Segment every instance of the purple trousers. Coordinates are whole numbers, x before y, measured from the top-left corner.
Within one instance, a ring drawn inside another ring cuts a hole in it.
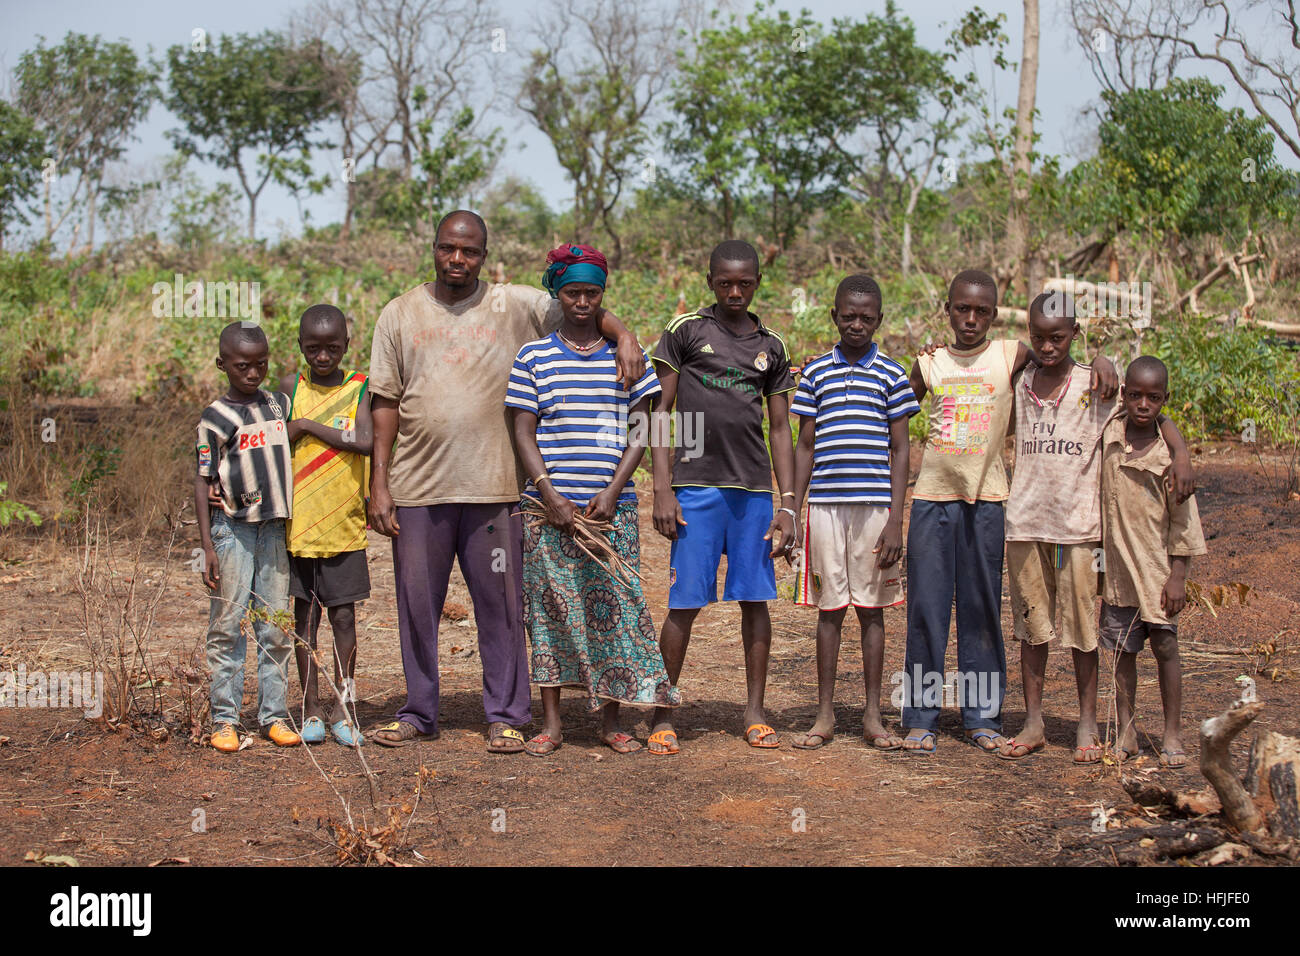
[[[438,632],[453,560],[458,559],[470,593],[478,629],[478,647],[483,676],[483,700],[487,721],[521,725],[531,721],[529,675],[522,611],[522,521],[515,503],[451,504],[396,508],[400,532],[393,540],[399,634],[408,698],[396,718],[410,722],[423,733],[436,733],[439,708]]]

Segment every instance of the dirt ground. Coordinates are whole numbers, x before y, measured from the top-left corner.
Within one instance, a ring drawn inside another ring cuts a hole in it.
[[[401,828],[375,840],[391,859],[410,864],[834,864],[838,865],[1113,864],[1110,852],[1089,843],[1094,808],[1119,809],[1120,820],[1141,816],[1120,787],[1117,765],[1077,768],[1070,762],[1077,705],[1067,654],[1054,653],[1048,666],[1048,749],[1017,764],[998,760],[964,744],[956,710],[943,712],[937,754],[929,759],[874,751],[860,739],[863,690],[856,623],[847,619],[837,690],[838,738],[819,752],[793,750],[789,737],[810,725],[816,704],[814,612],[781,599],[771,605],[774,636],[767,694],[769,722],[783,735],[780,750],[749,749],[740,735],[744,685],[737,606],[719,604],[699,616],[681,683],[686,702],[677,719],[683,750],[677,757],[620,756],[600,745],[577,697],[566,697],[566,745],[549,760],[486,753],[473,620],[442,622],[442,739],[393,750],[367,744],[363,755],[379,781],[373,801],[357,755],[332,743],[281,751],[259,738],[239,754],[225,755],[191,741],[184,719],[182,662],[200,658],[208,600],[188,564],[198,533],[190,526],[167,561],[165,537],[146,544],[142,591],[163,590],[149,641],[156,672],[173,678],[163,688],[166,720],[114,733],[68,709],[0,709],[0,864],[19,864],[28,854],[73,856],[83,865],[142,865],[178,857],[193,865],[336,862],[331,822],[345,820],[345,803],[358,824],[384,826],[393,807]],[[1205,588],[1241,581],[1253,588],[1246,605],[1188,611],[1182,624],[1187,769],[1161,770],[1151,753],[1162,727],[1153,660],[1141,658],[1139,700],[1145,757],[1128,766],[1167,785],[1199,789],[1196,725],[1236,699],[1247,659],[1209,652],[1275,640],[1278,649],[1256,681],[1266,709],[1259,726],[1300,735],[1300,570],[1300,502],[1279,503],[1252,458],[1226,444],[1197,449],[1198,500],[1211,554],[1194,562],[1190,578]],[[30,543],[17,562],[0,567],[0,671],[84,668],[87,657],[75,577],[77,550]],[[373,534],[369,553],[373,599],[360,608],[359,714],[367,727],[389,718],[404,699],[389,544]],[[667,543],[651,531],[648,494],[642,494],[643,570],[652,612],[661,623],[667,596]],[[900,608],[886,610],[886,720],[897,726],[888,676],[903,667],[905,616]],[[1004,710],[1005,730],[1014,734],[1023,720],[1018,655],[1004,598],[1010,688]],[[465,585],[456,572],[448,602],[469,608]],[[1114,711],[1103,659],[1102,716]],[[246,724],[255,724],[251,676],[245,701]],[[643,713],[627,712],[639,738],[647,734]],[[1251,733],[1233,744],[1243,769]]]

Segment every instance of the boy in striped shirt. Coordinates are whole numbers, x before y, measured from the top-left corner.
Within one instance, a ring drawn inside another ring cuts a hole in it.
[[[287,668],[292,646],[291,638],[269,615],[287,614],[289,569],[284,527],[293,510],[287,396],[259,388],[267,373],[269,345],[262,329],[233,321],[222,330],[216,366],[227,375],[230,390],[204,410],[197,428],[195,506],[203,554],[202,580],[212,593],[206,645],[211,681],[212,747],[224,752],[238,751],[241,741],[237,731],[243,695],[246,639],[240,625],[247,611],[256,608],[270,613],[253,622],[258,664],[258,720],[266,736],[278,746],[298,745],[302,738],[287,725]],[[214,483],[219,487],[222,507],[209,517],[209,497]]]
[[[897,750],[903,741],[883,728],[879,706],[883,661],[883,608],[903,603],[897,565],[902,553],[902,514],[909,467],[908,419],[920,410],[903,367],[880,353],[872,338],[882,322],[882,296],[878,284],[868,275],[854,274],[840,282],[830,316],[841,336],[834,349],[806,365],[790,409],[801,421],[795,452],[795,508],[800,512],[805,491],[809,500],[803,540],[803,560],[795,602],[819,608],[817,629],[818,713],[811,731],[794,737],[795,748],[819,749],[834,736],[833,696],[843,620],[848,606],[853,605],[860,625],[866,700],[863,722],[863,737],[879,750]]]

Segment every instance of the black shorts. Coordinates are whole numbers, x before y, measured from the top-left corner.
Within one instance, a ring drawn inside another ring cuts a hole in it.
[[[303,557],[290,555],[289,594],[297,599],[310,600],[313,595],[318,603],[327,608],[367,600],[371,594],[366,550],[356,550],[328,557]]]
[[[1154,624],[1143,621],[1140,617],[1140,609],[1112,606],[1102,601],[1098,643],[1109,650],[1133,654],[1139,653],[1143,649],[1152,633],[1168,632],[1176,636],[1177,624]]]

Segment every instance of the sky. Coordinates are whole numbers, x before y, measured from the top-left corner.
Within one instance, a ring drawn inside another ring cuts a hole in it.
[[[71,30],[112,40],[125,39],[142,55],[150,48],[159,59],[169,45],[188,44],[196,27],[209,35],[285,28],[292,14],[309,4],[287,0],[222,0],[218,3],[195,0],[0,0],[0,21],[6,25],[0,40],[0,89],[8,91],[11,73],[23,51],[35,46],[39,35],[54,44]],[[1090,130],[1097,120],[1083,112],[1098,102],[1100,88],[1069,22],[1067,0],[1042,0],[1037,105],[1040,112],[1041,151],[1062,156],[1066,168],[1091,152]],[[548,140],[509,105],[509,95],[500,95],[487,121],[501,128],[509,145],[498,163],[498,175],[510,174],[533,181],[554,209],[566,208],[571,191]],[[490,45],[493,29],[504,29],[509,53],[526,51],[526,27],[535,21],[542,4],[534,0],[497,0],[488,4],[492,12],[474,27]],[[934,50],[940,48],[950,28],[975,1],[956,3],[904,0],[898,4],[917,26],[918,41]],[[179,123],[161,104],[156,104],[127,150],[126,161],[130,169],[146,169],[172,152],[164,133]],[[299,206],[288,192],[269,183],[258,204],[258,238],[300,232]],[[841,0],[784,0],[778,5],[793,10],[806,6],[820,21],[884,11],[884,0],[852,3]],[[988,13],[1004,13],[1010,59],[1020,59],[1022,0],[979,0]],[[314,224],[340,221],[345,204],[341,175],[325,195],[303,200]],[[1007,71],[994,90],[999,108],[1015,105],[1017,80],[1014,71]],[[207,183],[234,177],[205,164],[191,164]],[[318,156],[317,171],[340,168],[338,155]],[[1240,105],[1241,97],[1229,89],[1223,105]],[[751,4],[732,1],[729,9],[747,11]],[[1296,165],[1280,152],[1278,157],[1291,166]]]

